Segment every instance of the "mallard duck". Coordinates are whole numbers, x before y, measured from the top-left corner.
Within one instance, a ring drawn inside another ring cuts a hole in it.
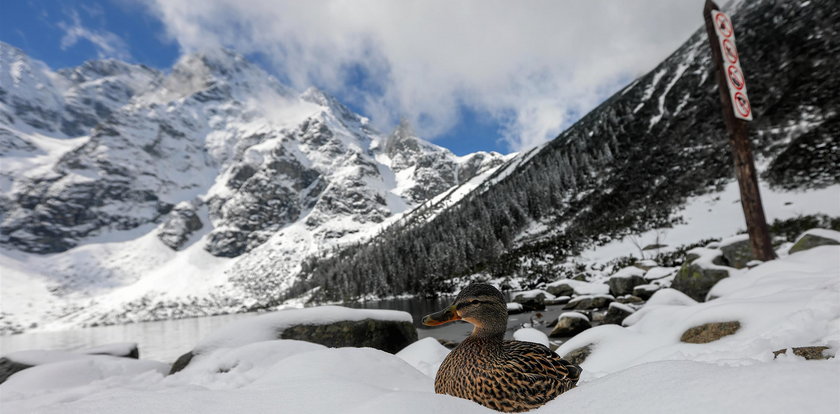
[[[435,392],[471,400],[494,410],[506,412],[518,412],[533,409],[542,405],[575,386],[581,373],[581,369],[560,357],[542,344],[504,340],[508,317],[506,304],[503,296],[499,290],[489,284],[471,284],[460,292],[452,305],[438,312],[424,317],[422,323],[428,326],[435,326],[461,319],[474,325],[471,335],[449,353],[442,363],[435,378]]]

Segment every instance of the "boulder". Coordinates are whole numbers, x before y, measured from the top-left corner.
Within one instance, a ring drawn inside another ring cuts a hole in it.
[[[647,281],[651,281],[658,280],[672,275],[677,272],[677,268],[671,267],[653,267],[647,271],[643,277]]]
[[[608,310],[604,317],[603,322],[605,324],[614,324],[621,325],[623,320],[627,317],[635,312],[635,310],[627,305],[616,302],[612,302],[614,303],[610,303]]]
[[[652,268],[659,266],[657,262],[651,259],[643,259],[638,261],[632,265],[646,272]]]
[[[18,372],[28,368],[32,367],[32,365],[25,364],[9,359],[3,356],[0,360],[0,384],[4,383],[10,376]]]
[[[311,308],[283,310],[236,321],[212,333],[205,338],[191,351],[181,356],[173,365],[171,373],[177,372],[187,366],[194,357],[221,348],[233,348],[256,342],[280,339],[293,339],[315,343],[330,347],[369,347],[392,353],[396,352],[419,339],[410,314],[402,311],[354,309],[336,306],[321,306]]]
[[[718,249],[721,250],[723,258],[728,266],[739,269],[745,268],[749,262],[756,259],[753,253],[748,234],[743,234],[721,241]]]
[[[626,295],[616,298],[616,302],[624,304],[637,303],[643,303],[644,301],[643,299],[637,296],[633,295]]]
[[[546,286],[546,291],[556,296],[594,295],[601,294],[605,294],[609,293],[609,286],[603,283],[592,283],[584,281],[566,279],[551,283]]]
[[[722,337],[734,334],[739,330],[741,325],[739,321],[729,321],[727,322],[722,322],[708,323],[690,328],[681,335],[680,341],[685,343],[702,344],[712,342],[721,339]]]
[[[506,306],[508,315],[523,313],[525,312],[523,305],[519,303],[507,303]]]
[[[587,357],[591,354],[594,344],[589,344],[582,347],[574,349],[562,357],[564,359],[574,364],[579,365],[584,362]]]
[[[543,290],[530,290],[515,293],[513,296],[512,301],[516,303],[520,303],[523,307],[525,311],[544,310],[545,308],[545,301],[555,299],[555,296]]]
[[[129,342],[124,343],[116,343],[98,346],[81,350],[79,353],[91,355],[107,355],[135,359],[139,359],[139,349],[137,343]]]
[[[545,306],[563,305],[567,303],[571,300],[571,296],[557,296],[553,299],[546,299],[544,302]]]
[[[802,234],[788,251],[791,254],[801,251],[807,250],[818,246],[827,245],[840,245],[840,232],[822,229],[811,229]]]
[[[559,316],[555,324],[554,328],[549,335],[551,337],[570,337],[592,327],[589,320],[585,315],[575,312],[567,312],[560,315]]]
[[[603,309],[616,299],[610,295],[589,295],[587,296],[579,296],[573,299],[566,304],[563,309],[576,310],[599,309]]]
[[[642,285],[638,285],[633,288],[633,296],[637,296],[643,300],[648,300],[657,290],[661,289],[661,286],[654,284],[644,284]]]
[[[634,266],[621,269],[621,270],[611,276],[608,283],[610,293],[614,296],[620,296],[632,293],[635,286],[647,283],[643,276],[645,275],[646,271]]]
[[[832,358],[832,356],[826,354],[825,351],[829,350],[830,348],[826,346],[810,346],[806,347],[798,347],[790,348],[794,355],[802,357],[808,360],[822,360]],[[787,354],[788,349],[781,349],[773,352],[775,358],[776,358],[783,354]]]
[[[671,287],[681,291],[697,301],[705,301],[709,291],[719,281],[730,276],[730,268],[723,265],[723,257],[720,250],[701,248],[696,248],[691,250],[687,256],[693,259],[683,264],[673,281]]]

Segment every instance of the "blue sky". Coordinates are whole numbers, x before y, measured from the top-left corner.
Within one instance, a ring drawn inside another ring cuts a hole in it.
[[[700,25],[701,0],[674,2],[669,0],[607,1],[602,3],[531,0],[522,8],[500,1],[465,0],[461,2],[365,0],[354,1],[174,0],[5,0],[0,15],[0,38],[55,69],[78,65],[88,59],[112,57],[167,70],[182,53],[223,46],[245,55],[299,91],[314,85],[334,95],[357,112],[367,115],[381,131],[388,132],[402,117],[410,120],[420,136],[461,155],[479,150],[512,152],[549,140],[631,80],[653,68]]]

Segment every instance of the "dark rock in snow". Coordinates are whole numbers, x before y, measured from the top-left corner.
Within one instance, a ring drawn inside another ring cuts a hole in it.
[[[725,244],[721,243],[719,247],[728,266],[738,269],[746,268],[749,262],[756,259],[753,254],[750,241],[747,235],[744,237]]]
[[[605,324],[614,324],[621,325],[623,320],[628,316],[634,313],[635,310],[626,305],[619,303],[615,302],[610,304],[607,312],[604,317],[603,322]]]
[[[193,233],[201,229],[203,225],[197,213],[197,203],[193,202],[184,202],[175,206],[159,229],[157,235],[160,240],[169,247],[175,250],[180,250]]]
[[[816,231],[812,230],[805,233],[801,236],[799,238],[789,250],[789,253],[794,253],[810,249],[818,246],[827,245],[840,245],[837,239],[832,238],[819,234],[819,229],[816,229]]]
[[[723,337],[734,334],[740,329],[741,325],[739,321],[724,322],[708,323],[690,328],[681,335],[680,341],[685,343],[702,344],[712,342],[720,339]]]
[[[724,264],[722,254],[719,250],[707,249],[693,249],[692,260],[683,264],[673,281],[671,287],[683,292],[692,298],[700,302],[705,301],[708,293],[715,284],[722,279],[729,277],[729,270]]]
[[[571,351],[562,358],[574,364],[579,365],[585,361],[587,357],[591,354],[594,344],[589,344]]]
[[[661,286],[653,284],[645,284],[643,285],[638,285],[633,288],[633,295],[640,298],[645,301],[649,299],[653,294],[661,288]]]
[[[4,382],[12,375],[18,372],[28,368],[33,367],[31,365],[23,364],[9,359],[3,356],[0,360],[0,385]]]
[[[608,305],[616,299],[610,295],[591,295],[589,296],[579,296],[573,299],[564,306],[564,309],[584,310],[593,309],[605,309]]]
[[[591,328],[591,324],[589,320],[585,315],[575,312],[568,312],[560,315],[557,320],[552,331],[549,335],[551,337],[571,337],[587,329]]]
[[[330,347],[370,347],[394,354],[418,339],[416,328],[409,322],[390,321],[367,319],[359,321],[342,321],[329,324],[313,325],[296,325],[285,329],[280,336],[281,339],[296,339],[316,343]]]
[[[810,346],[806,347],[796,347],[792,348],[793,354],[804,358],[808,360],[823,360],[832,358],[833,356],[827,354],[825,351],[829,350],[830,348],[826,346]],[[783,354],[787,354],[788,349],[781,349],[773,352],[775,358]]]

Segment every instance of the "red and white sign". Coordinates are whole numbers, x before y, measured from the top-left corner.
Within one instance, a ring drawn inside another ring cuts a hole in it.
[[[740,65],[740,60],[736,45],[733,26],[729,17],[724,13],[717,10],[711,10],[712,18],[718,38],[730,96],[734,113],[737,118],[750,121],[753,119],[750,102],[747,93],[745,77]]]

